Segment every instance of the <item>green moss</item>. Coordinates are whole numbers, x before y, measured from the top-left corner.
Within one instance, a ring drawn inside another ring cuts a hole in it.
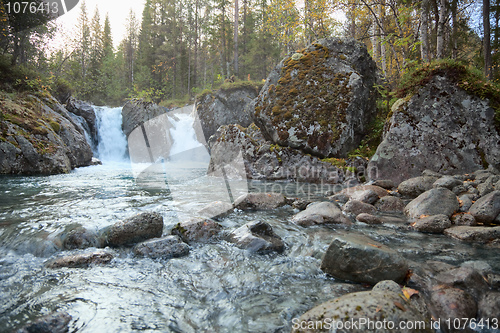
[[[395,94],[399,97],[405,97],[414,95],[420,88],[426,84],[436,75],[446,76],[453,83],[470,94],[484,99],[488,99],[490,105],[495,111],[495,126],[498,132],[500,132],[500,85],[487,81],[479,70],[466,65],[464,63],[450,59],[434,61],[420,66],[409,68],[408,72],[402,77]]]
[[[51,127],[54,131],[54,132],[59,133],[59,132],[61,129],[61,125],[57,122],[52,120],[52,121],[49,122],[49,123]]]
[[[263,113],[270,117],[275,126],[284,124],[286,128],[297,126],[295,134],[299,139],[311,141],[313,147],[318,143],[326,145],[337,140],[340,135],[340,127],[346,120],[346,110],[350,102],[350,95],[351,89],[347,87],[351,73],[341,73],[333,74],[325,62],[330,56],[328,49],[321,44],[315,43],[310,47],[299,52],[284,60],[280,78],[275,88],[276,96],[267,96],[256,105],[255,115],[259,116]],[[319,130],[311,135],[304,129],[310,124],[319,125]],[[283,130],[278,133],[281,140],[286,140],[288,132]],[[304,127],[296,121],[299,117]],[[280,110],[277,109],[276,105],[280,105]],[[314,139],[319,141],[313,143]],[[325,137],[324,133],[328,133]]]

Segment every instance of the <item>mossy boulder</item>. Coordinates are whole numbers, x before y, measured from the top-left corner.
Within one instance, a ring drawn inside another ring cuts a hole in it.
[[[364,45],[352,39],[326,38],[315,42],[299,52],[292,53],[281,61],[272,71],[253,105],[255,122],[261,128],[266,139],[282,146],[288,146],[319,157],[345,157],[348,152],[358,147],[375,113],[375,103],[376,93],[374,87],[376,80],[376,65],[369,55]]]
[[[92,158],[92,151],[85,138],[83,128],[74,120],[69,112],[57,101],[51,95],[38,95],[19,94],[10,96],[5,94],[0,97],[0,174],[47,174],[68,173],[72,168],[89,165]]]
[[[387,125],[388,129],[369,164],[369,174],[371,179],[390,179],[396,182],[421,175],[422,171],[428,169],[443,175],[464,174],[480,169],[484,169],[491,165],[496,168],[500,167],[500,135],[495,126],[495,111],[488,99],[479,97],[467,91],[454,81],[450,74],[444,73],[430,77],[426,83],[413,93],[397,101],[392,108],[392,116]]]

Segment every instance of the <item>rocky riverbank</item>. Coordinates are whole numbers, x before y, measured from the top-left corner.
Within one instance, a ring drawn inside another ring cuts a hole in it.
[[[1,94],[0,99],[0,174],[12,174],[23,175],[67,173],[73,168],[90,165],[92,161],[92,150],[85,137],[85,133],[82,124],[87,121],[80,121],[79,116],[69,111],[49,94],[40,96],[24,94]],[[83,104],[73,106],[72,111],[80,110]]]
[[[84,267],[110,264],[117,251],[127,250],[133,256],[163,259],[187,257],[193,247],[197,248],[220,242],[229,242],[255,256],[274,252],[286,257],[293,247],[287,234],[277,234],[269,223],[257,220],[229,229],[223,226],[240,212],[269,211],[288,207],[290,214],[287,222],[320,234],[324,228],[338,230],[325,252],[313,255],[322,257],[320,268],[329,276],[342,281],[374,286],[373,290],[345,294],[312,309],[295,320],[294,324],[305,323],[295,327],[293,332],[317,332],[328,331],[317,327],[319,320],[326,329],[332,320],[342,320],[347,317],[337,315],[342,311],[350,319],[390,320],[396,323],[417,320],[427,323],[425,327],[417,331],[432,332],[431,322],[440,319],[442,323],[457,318],[467,318],[492,322],[500,311],[500,272],[493,270],[488,263],[481,261],[463,262],[459,266],[433,259],[417,262],[392,249],[390,245],[359,231],[368,225],[377,230],[378,235],[395,228],[410,233],[417,231],[428,235],[439,233],[470,244],[485,244],[495,252],[500,246],[499,220],[500,216],[500,172],[492,168],[468,174],[449,176],[426,171],[421,175],[398,184],[382,180],[348,188],[319,200],[308,201],[304,199],[289,198],[277,193],[250,193],[241,197],[232,205],[211,204],[190,218],[180,222],[171,229],[167,229],[162,215],[155,213],[143,213],[100,230],[91,231],[82,226],[67,230],[54,239],[63,252],[46,262],[47,268],[56,269],[63,267]],[[220,207],[211,212],[210,207]],[[316,323],[312,330],[309,323]]]

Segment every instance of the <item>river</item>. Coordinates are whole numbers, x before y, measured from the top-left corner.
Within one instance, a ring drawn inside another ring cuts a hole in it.
[[[116,258],[108,265],[85,268],[46,269],[43,263],[54,256],[70,253],[60,249],[59,234],[77,225],[96,230],[141,212],[154,211],[164,215],[164,235],[179,221],[189,217],[196,211],[214,200],[213,180],[205,176],[205,168],[190,170],[189,181],[172,179],[167,186],[139,186],[127,155],[126,141],[120,129],[121,119],[120,109],[100,108],[98,112],[100,140],[98,153],[104,165],[80,168],[63,175],[28,177],[0,176],[0,313],[0,332],[9,332],[32,319],[58,311],[65,311],[72,316],[70,332],[133,332],[137,331],[180,332],[289,332],[294,318],[320,303],[352,291],[365,290],[363,286],[342,282],[327,276],[319,269],[322,255],[335,234],[349,232],[363,233],[397,250],[410,260],[421,261],[432,259],[456,264],[475,259],[485,260],[498,272],[500,267],[495,251],[485,247],[464,244],[441,235],[430,235],[408,231],[403,223],[387,223],[382,228],[358,224],[350,229],[329,227],[302,228],[288,221],[295,211],[289,206],[266,212],[234,212],[220,222],[225,230],[231,230],[249,221],[262,220],[270,224],[287,245],[284,254],[258,255],[238,248],[223,240],[210,244],[193,244],[187,257],[165,260],[134,257],[129,249],[111,249]],[[250,192],[271,190],[319,199],[324,189],[310,184],[253,182],[244,183]],[[171,133],[179,142],[171,149],[175,152],[183,151],[180,140],[193,149],[201,146],[187,142],[194,137],[184,126],[189,119],[180,116]]]

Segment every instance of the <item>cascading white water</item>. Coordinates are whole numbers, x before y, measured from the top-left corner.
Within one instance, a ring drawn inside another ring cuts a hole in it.
[[[176,114],[174,118],[168,117],[173,126],[170,130],[171,138],[172,136],[173,143],[170,150],[170,157],[202,146],[202,145],[196,138],[196,134],[193,127],[194,118],[188,114]]]
[[[97,156],[103,163],[110,162],[125,162],[127,159],[127,141],[122,129],[122,120],[121,107],[109,108],[111,107],[95,107],[97,131],[98,131],[98,137]]]

